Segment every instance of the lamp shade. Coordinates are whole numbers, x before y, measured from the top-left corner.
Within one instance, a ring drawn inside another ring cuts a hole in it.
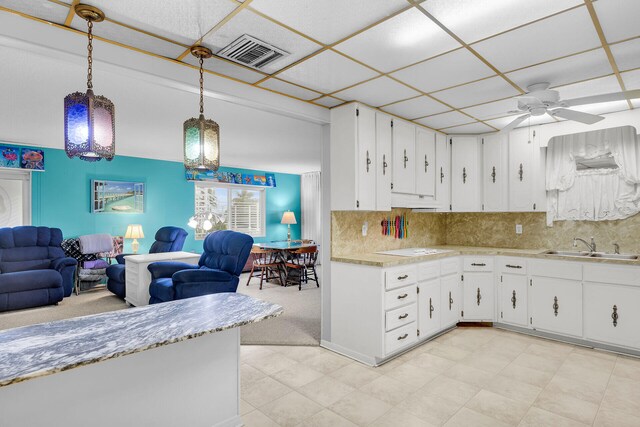
[[[142,227],[140,224],[130,224],[128,226],[124,237],[130,239],[144,238],[144,235]]]
[[[202,170],[218,170],[219,166],[219,153],[220,143],[219,126],[214,120],[206,119],[202,114],[197,118],[193,118],[189,119],[184,122],[184,164],[186,169],[193,170],[197,169]]]
[[[285,211],[283,214],[281,222],[283,224],[297,224],[296,218],[295,217],[294,212],[290,211]]]
[[[86,93],[75,92],[66,96],[64,100],[64,117],[65,151],[69,158],[78,157],[83,160],[94,162],[103,159],[111,161],[115,155],[115,108],[113,103],[106,97],[94,94],[89,88]]]

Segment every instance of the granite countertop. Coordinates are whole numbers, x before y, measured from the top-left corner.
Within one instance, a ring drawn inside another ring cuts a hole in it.
[[[222,293],[158,304],[34,325],[0,331],[0,387],[86,365],[221,331],[279,316],[284,312],[281,306],[236,293]]]
[[[331,261],[338,262],[379,267],[389,267],[416,263],[435,260],[460,255],[517,256],[542,259],[602,263],[629,265],[640,266],[640,260],[618,260],[588,257],[571,257],[554,255],[545,253],[549,249],[519,249],[463,246],[430,246],[430,248],[446,251],[434,254],[430,254],[412,257],[408,257],[370,253],[348,255],[331,257]]]

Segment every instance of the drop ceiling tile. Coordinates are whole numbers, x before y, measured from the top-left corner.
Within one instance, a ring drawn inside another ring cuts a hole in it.
[[[265,75],[252,70],[229,61],[220,59],[214,56],[204,60],[204,69],[226,76],[227,76],[249,83],[254,83],[264,78]],[[189,55],[182,61],[198,67],[199,65],[198,59],[191,55]],[[197,82],[196,77],[198,71],[194,70],[194,84]],[[206,75],[205,77],[205,84],[206,82]]]
[[[259,84],[258,86],[273,90],[282,93],[296,97],[301,99],[308,100],[317,98],[322,95],[317,92],[306,89],[289,83],[275,78],[271,78]]]
[[[624,101],[616,101],[604,103],[584,105],[582,106],[571,107],[572,110],[582,111],[582,112],[599,115],[627,110],[629,109],[628,102]]]
[[[313,102],[320,105],[331,108],[344,103],[344,101],[331,97],[323,97],[313,101]]]
[[[497,76],[482,80],[443,91],[434,93],[433,96],[442,101],[457,108],[483,103],[512,96],[518,95],[520,92],[502,78]]]
[[[290,54],[264,66],[261,71],[268,73],[272,73],[299,60],[320,49],[321,45],[313,42],[251,11],[243,10],[218,30],[204,40],[204,44],[216,53],[243,35],[248,34],[262,41],[288,52]]]
[[[444,113],[435,115],[423,118],[416,120],[416,122],[435,129],[439,129],[453,126],[457,125],[466,124],[474,121],[475,120],[459,112],[455,111],[452,111]]]
[[[45,0],[0,0],[0,6],[4,7],[38,18],[51,22],[59,24],[64,24],[70,8]]]
[[[472,116],[482,120],[505,116],[511,111],[517,110],[517,100],[514,98],[511,98],[502,100],[479,105],[472,107],[463,109],[464,112]]]
[[[425,92],[431,92],[493,75],[493,71],[466,49],[459,49],[457,50],[440,56],[393,73],[392,76]]]
[[[606,39],[610,43],[626,39],[640,35],[640,29],[637,18],[640,14],[640,2],[636,0],[599,0],[593,3]],[[636,17],[636,19],[628,19],[631,17]]]
[[[523,121],[518,127],[519,128],[537,125],[555,122],[553,118],[545,114],[540,116],[532,117]],[[499,129],[501,129],[506,126],[516,118],[522,114],[517,114],[511,116],[488,120],[485,121],[486,123]]]
[[[458,134],[479,134],[491,132],[495,132],[496,129],[479,122],[469,124],[460,126],[451,127],[443,130],[445,132],[449,135]]]
[[[552,87],[571,83],[605,75],[612,73],[612,68],[603,49],[600,48],[589,52],[549,62],[532,67],[506,74],[505,75],[525,90],[529,85],[544,82],[548,82]]]
[[[380,77],[339,92],[335,93],[336,96],[347,101],[356,100],[360,101],[372,106],[376,107],[419,95],[418,92],[387,77]]]
[[[283,0],[279,1],[267,0],[254,0],[250,7],[271,17],[325,44],[333,43],[346,37],[365,27],[374,23],[408,6],[406,0],[351,0],[347,1],[341,0]]]
[[[621,92],[621,88],[616,77],[612,75],[600,78],[553,88],[559,92],[561,100],[567,100],[571,99],[617,92]]]
[[[621,73],[621,76],[625,84],[626,89],[629,90],[636,89],[640,89],[640,70],[632,70],[634,71],[629,71]]]
[[[507,1],[501,0],[429,0],[422,5],[425,9],[454,33],[468,44],[487,37],[513,28],[580,4],[584,4],[582,0],[511,0]]]
[[[385,111],[410,120],[415,118],[422,117],[448,111],[451,109],[445,105],[426,96],[419,96],[419,97],[388,105],[382,108]]]
[[[333,51],[327,50],[305,61],[290,68],[279,74],[280,78],[318,91],[324,93],[330,93],[374,77],[379,74]]]
[[[630,41],[613,45],[612,44],[611,49],[617,65],[620,71],[628,70],[640,67],[640,39],[635,39]]]
[[[417,9],[412,8],[337,45],[336,49],[381,71],[388,72],[460,47],[460,44]]]
[[[505,72],[600,46],[600,42],[586,7],[580,7],[497,36],[475,44],[471,46],[493,65],[501,71]]]

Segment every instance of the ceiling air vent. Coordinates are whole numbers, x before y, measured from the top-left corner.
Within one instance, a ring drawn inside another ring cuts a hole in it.
[[[271,45],[246,34],[245,34],[218,52],[218,56],[229,59],[233,61],[253,68],[259,69],[272,62],[280,58],[288,55],[288,52]]]

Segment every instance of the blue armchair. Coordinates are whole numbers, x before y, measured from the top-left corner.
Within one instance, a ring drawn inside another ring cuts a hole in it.
[[[253,237],[242,233],[226,230],[210,233],[205,239],[203,245],[204,251],[197,266],[180,262],[159,262],[153,263],[148,266],[152,279],[149,290],[150,294],[150,304],[158,303],[210,294],[228,292],[236,292],[241,272],[249,256],[253,242]]]
[[[54,304],[71,295],[73,287],[75,271],[77,263],[75,259],[66,257],[61,247],[62,233],[60,229],[56,228],[28,226],[9,228],[0,228],[0,311],[19,309]]]
[[[149,253],[176,252],[182,250],[186,238],[188,234],[185,230],[179,227],[167,226],[159,229],[155,235],[155,240],[150,249]],[[107,288],[118,297],[124,299],[126,295],[125,257],[132,254],[120,254],[116,256],[117,264],[111,265],[107,268],[106,272],[108,279],[107,284]]]

